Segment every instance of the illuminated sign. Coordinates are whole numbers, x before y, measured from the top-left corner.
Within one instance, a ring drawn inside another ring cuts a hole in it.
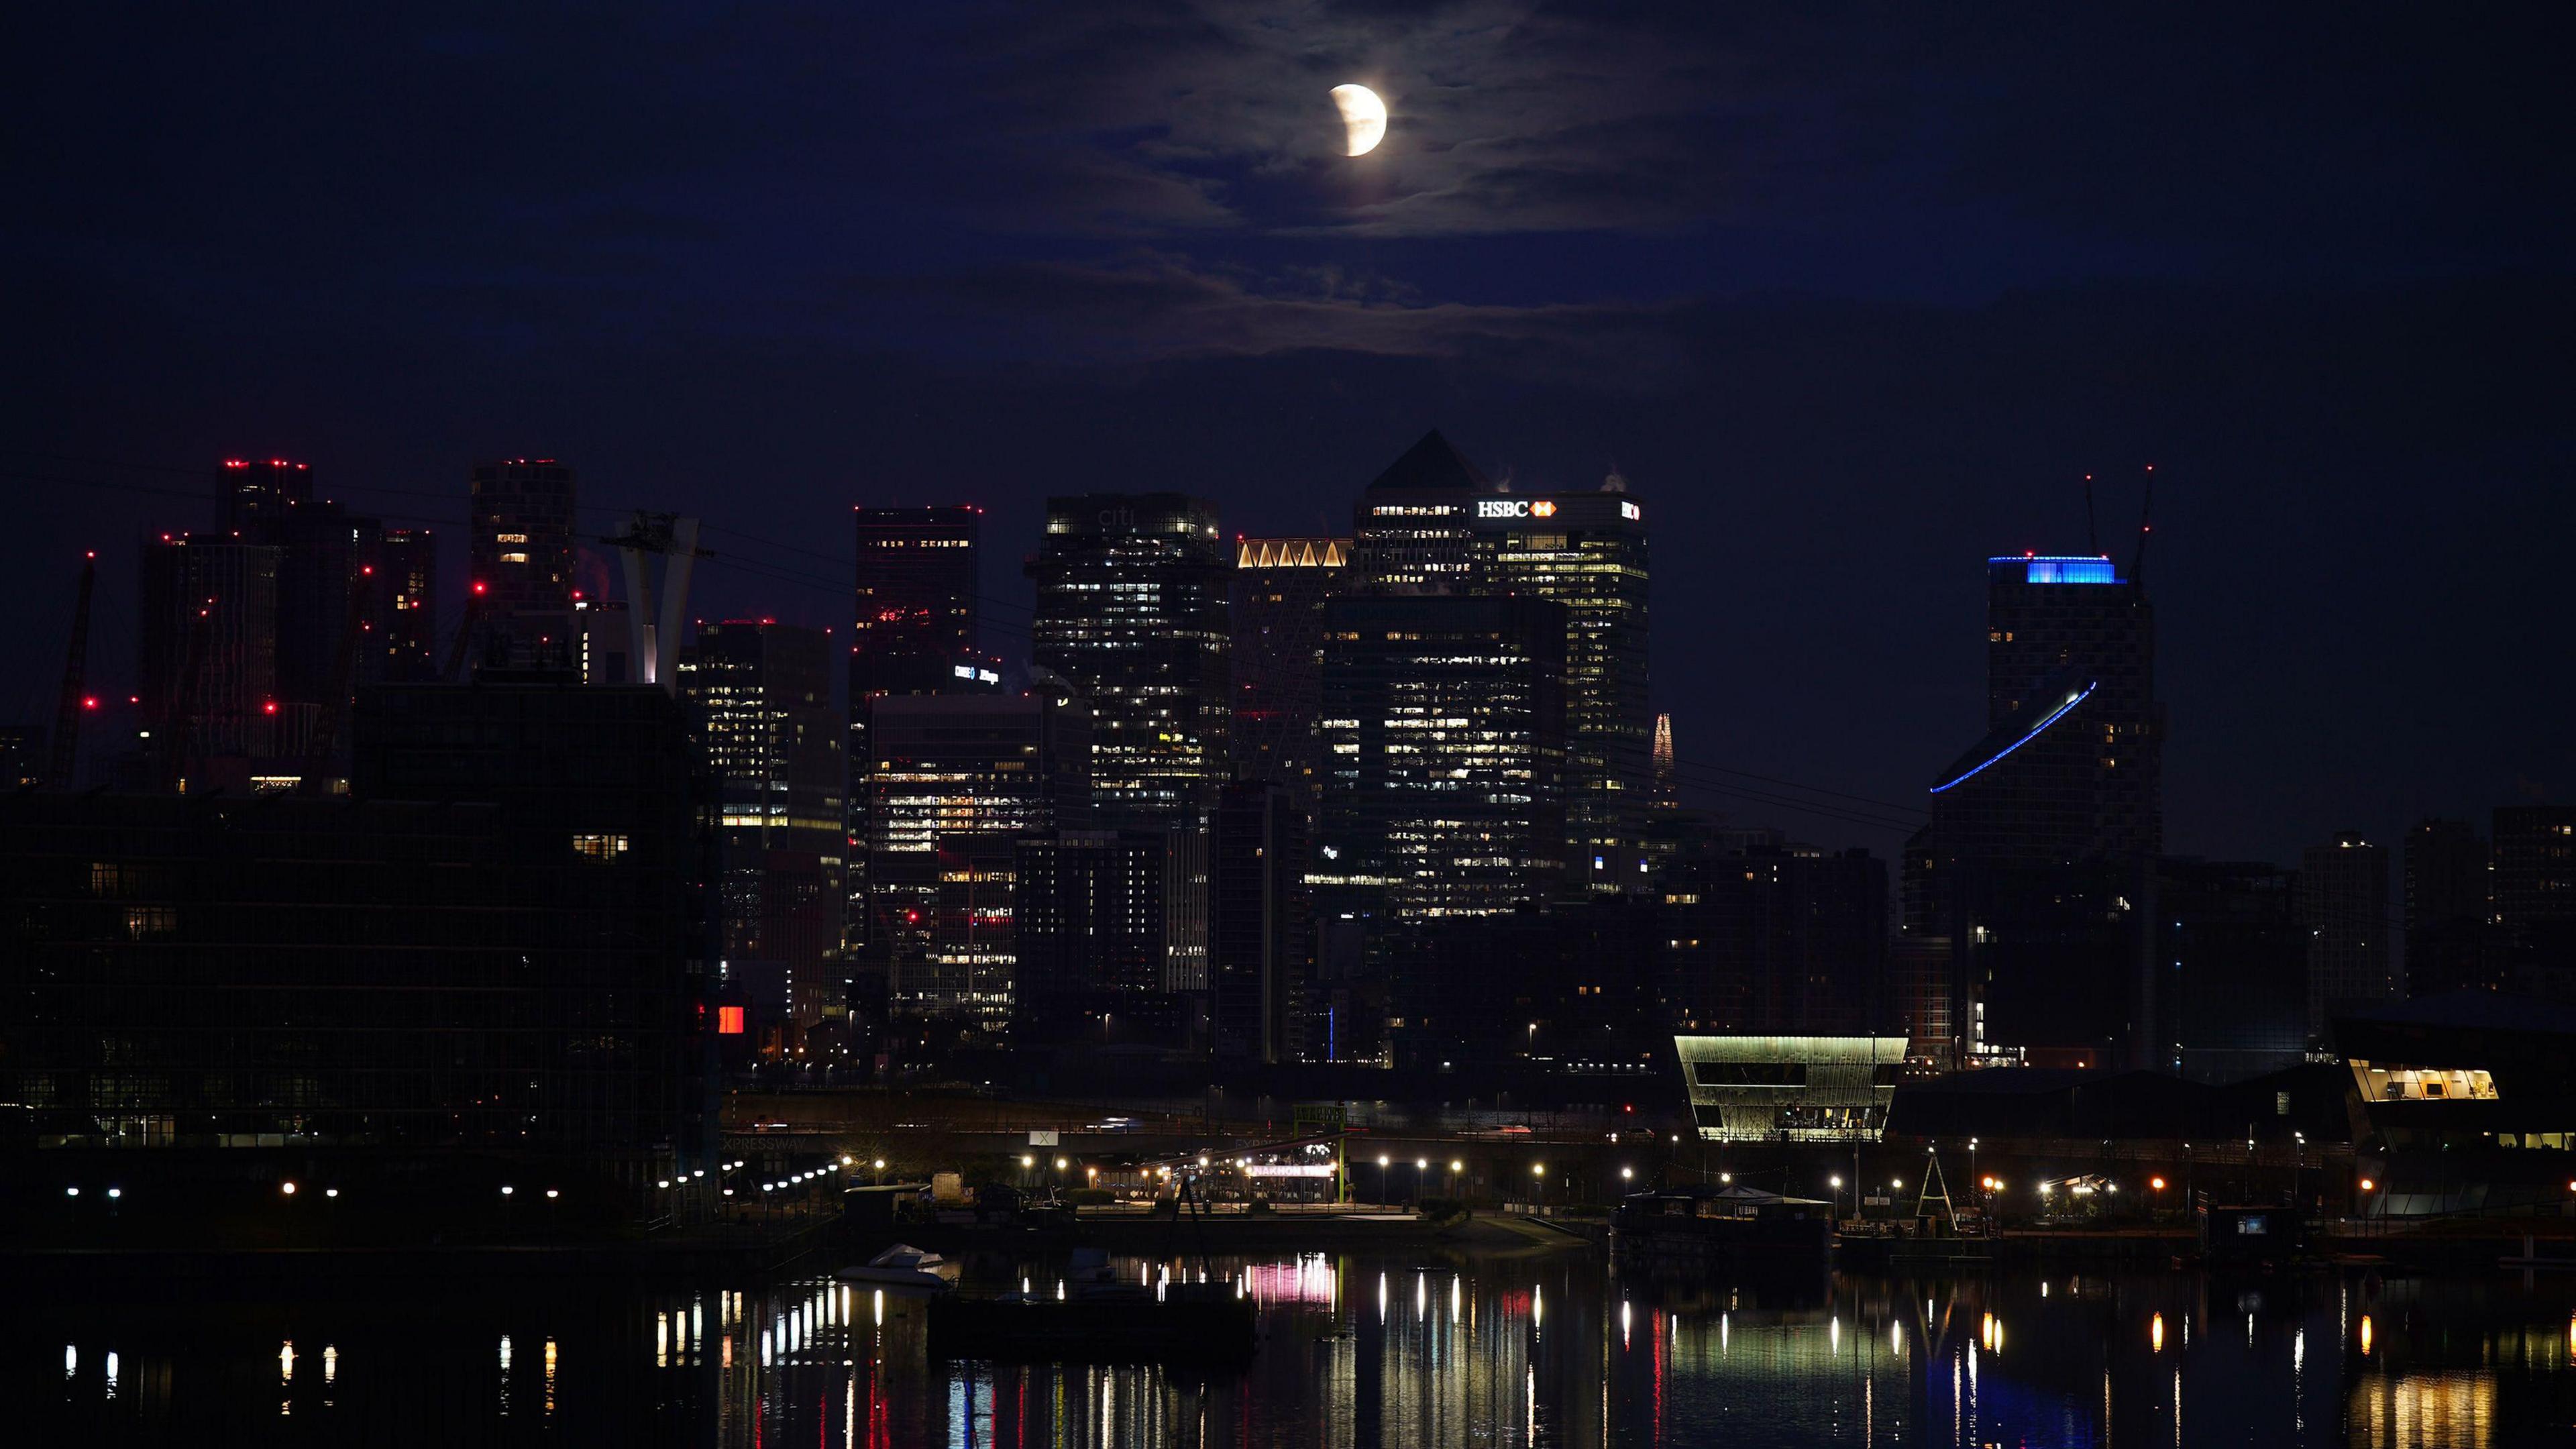
[[[746,1027],[745,1022],[746,1008],[736,1005],[725,1005],[718,1008],[717,1033],[723,1035],[740,1035],[745,1033]]]
[[[1642,519],[1642,508],[1638,503],[1623,501],[1620,506],[1622,518],[1633,521]]]
[[[1550,518],[1557,513],[1557,505],[1551,500],[1489,499],[1478,502],[1478,517],[1487,519]]]
[[[1242,1169],[1244,1175],[1254,1178],[1293,1179],[1313,1179],[1332,1178],[1337,1170],[1332,1164],[1251,1164]]]
[[[961,664],[953,666],[954,677],[988,684],[998,684],[1001,678],[997,671]]]

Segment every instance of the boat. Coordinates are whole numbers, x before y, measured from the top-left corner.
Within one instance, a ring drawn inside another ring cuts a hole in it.
[[[840,1281],[914,1290],[919,1292],[940,1293],[954,1287],[960,1274],[960,1265],[939,1255],[900,1242],[880,1252],[864,1264],[841,1268],[836,1275]]]

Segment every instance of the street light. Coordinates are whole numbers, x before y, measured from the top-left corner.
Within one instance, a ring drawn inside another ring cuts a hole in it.
[[[1839,1190],[1844,1183],[1839,1175],[1832,1175],[1829,1179],[1832,1196],[1829,1206],[1834,1214],[1838,1217],[1839,1209]]]
[[[1416,1158],[1416,1180],[1414,1198],[1417,1204],[1422,1196],[1423,1182],[1423,1176],[1429,1163],[1426,1158]]]
[[[1537,1182],[1539,1200],[1543,1205],[1544,1197],[1545,1163],[1537,1162],[1532,1165],[1532,1173]]]
[[[1456,1178],[1465,1168],[1462,1160],[1453,1159],[1449,1164],[1449,1179],[1448,1184],[1449,1194],[1453,1199],[1456,1195]]]
[[[1385,1154],[1380,1154],[1375,1161],[1381,1170],[1381,1179],[1379,1200],[1381,1207],[1386,1206],[1387,1196],[1387,1170],[1390,1164],[1390,1157]]]

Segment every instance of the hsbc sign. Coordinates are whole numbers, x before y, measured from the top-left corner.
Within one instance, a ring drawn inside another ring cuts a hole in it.
[[[1491,499],[1478,501],[1478,516],[1485,519],[1552,518],[1557,511],[1557,504],[1547,500]]]

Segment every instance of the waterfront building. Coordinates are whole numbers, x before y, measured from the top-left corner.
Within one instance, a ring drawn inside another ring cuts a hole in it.
[[[2495,808],[2490,822],[2494,920],[2500,944],[2510,956],[2518,990],[2548,995],[2576,980],[2576,806],[2528,805]]]
[[[1022,835],[1014,856],[1014,923],[1019,975],[1013,1007],[1015,1046],[1130,1045],[1182,1049],[1203,1032],[1208,920],[1206,834],[1193,828],[1162,826],[1099,830],[1059,829]]]
[[[1704,1142],[1875,1142],[1883,1135],[1908,1046],[1904,1037],[1690,1034],[1673,1037],[1696,1130]]]
[[[1777,831],[1711,831],[1694,837],[1666,866],[1660,899],[1668,914],[1658,989],[1669,1030],[1707,1033],[1846,1036],[1879,1033],[1893,1026],[1897,1014],[1889,984],[1887,863],[1863,850],[1828,851],[1790,841]]]

